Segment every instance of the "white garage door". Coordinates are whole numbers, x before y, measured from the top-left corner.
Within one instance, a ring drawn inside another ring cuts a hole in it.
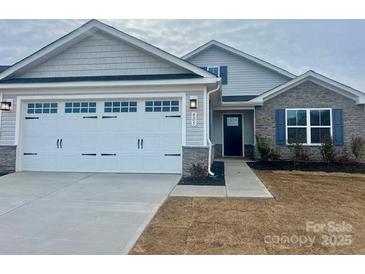
[[[181,102],[174,98],[165,99],[91,100],[43,101],[23,103],[22,138],[22,170],[45,171],[78,171],[103,172],[181,173],[182,159],[181,152],[182,148],[181,109]]]

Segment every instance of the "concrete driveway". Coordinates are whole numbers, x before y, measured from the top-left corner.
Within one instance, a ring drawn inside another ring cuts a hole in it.
[[[27,172],[22,172],[0,177],[0,254],[127,254],[169,193],[177,183],[179,179],[179,175],[123,174]]]

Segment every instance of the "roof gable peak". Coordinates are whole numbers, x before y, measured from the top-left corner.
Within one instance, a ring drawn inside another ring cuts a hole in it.
[[[83,25],[51,43],[42,48],[36,52],[21,60],[0,73],[0,79],[6,79],[12,75],[20,71],[25,70],[30,66],[44,61],[53,54],[60,52],[77,41],[81,40],[96,30],[101,31],[130,44],[148,53],[176,66],[187,70],[202,77],[211,78],[216,78],[215,76],[205,70],[200,68],[161,49],[139,39],[117,29],[98,20],[93,19],[88,21]]]
[[[356,100],[357,104],[365,104],[365,93],[362,92],[351,87],[336,81],[316,72],[312,70],[309,70],[301,75],[281,85],[270,90],[251,100],[251,102],[261,104],[267,100],[276,96],[283,92],[284,92],[306,81],[311,81],[349,98]]]
[[[287,77],[291,80],[297,76],[283,69],[263,60],[251,55],[237,49],[233,47],[216,40],[210,40],[210,41],[200,46],[194,50],[181,57],[186,60],[187,60],[198,54],[203,51],[211,47],[211,46],[215,46],[226,51],[250,61],[260,65]]]

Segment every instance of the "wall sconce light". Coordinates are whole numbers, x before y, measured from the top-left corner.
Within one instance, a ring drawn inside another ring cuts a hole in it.
[[[198,107],[198,99],[195,95],[194,98],[192,95],[190,98],[190,109],[197,109]]]
[[[12,107],[12,103],[10,102],[0,102],[0,110],[5,111],[10,111]]]

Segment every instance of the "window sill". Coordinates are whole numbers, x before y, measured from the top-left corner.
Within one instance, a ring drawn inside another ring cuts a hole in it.
[[[320,144],[302,144],[303,147],[319,147],[322,145]],[[296,144],[288,144],[287,142],[286,146],[288,146],[288,147]]]

